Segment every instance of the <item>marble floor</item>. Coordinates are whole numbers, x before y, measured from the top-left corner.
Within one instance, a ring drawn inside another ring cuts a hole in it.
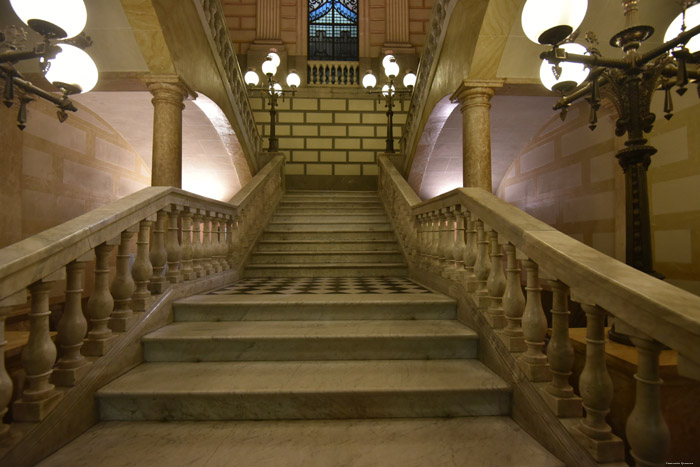
[[[383,467],[427,467],[452,466],[497,467],[506,466],[539,467],[560,466],[564,465],[536,442],[508,417],[479,417],[443,419],[379,419],[314,421],[238,422],[101,422],[38,465],[42,467],[200,466],[301,467],[348,467],[352,466]]]
[[[430,293],[432,292],[409,279],[400,277],[353,277],[345,278],[333,277],[329,278],[315,277],[313,278],[250,278],[241,280],[209,293],[213,295],[233,295],[237,294],[250,295],[276,295],[315,294],[319,295],[334,294],[411,294]]]

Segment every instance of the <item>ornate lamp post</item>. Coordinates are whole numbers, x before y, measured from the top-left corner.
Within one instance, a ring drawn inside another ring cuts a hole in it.
[[[287,77],[286,81],[291,90],[284,90],[280,84],[274,78],[280,63],[280,58],[273,48],[263,63],[261,68],[268,81],[266,86],[256,87],[260,81],[257,73],[251,67],[243,77],[251,92],[260,91],[263,99],[263,107],[267,98],[270,109],[270,131],[268,151],[275,152],[279,150],[279,144],[275,131],[276,117],[277,113],[276,109],[278,97],[282,96],[283,101],[285,94],[291,93],[293,96],[301,82],[299,75],[292,69]]]
[[[394,56],[389,54],[385,56],[382,62],[386,76],[388,80],[381,90],[372,90],[377,83],[376,78],[369,69],[362,81],[363,86],[367,89],[369,94],[381,94],[385,100],[387,111],[387,124],[386,153],[395,153],[394,147],[393,128],[393,114],[394,100],[396,95],[410,94],[416,81],[416,75],[410,71],[404,76],[403,83],[406,89],[396,89],[394,85],[394,80],[399,73],[399,67]]]
[[[96,84],[98,79],[98,70],[91,58],[83,49],[92,45],[92,41],[81,33],[85,26],[87,18],[87,12],[83,0],[67,0],[60,2],[52,0],[10,0],[11,6],[21,21],[30,28],[43,36],[44,40],[32,48],[22,48],[26,39],[26,30],[13,26],[0,32],[0,79],[4,80],[3,91],[3,102],[8,107],[13,106],[15,95],[15,86],[21,90],[19,98],[18,127],[23,131],[27,118],[26,105],[33,100],[34,95],[54,103],[58,108],[58,118],[62,123],[67,117],[66,111],[78,111],[67,95],[89,92]],[[42,89],[29,82],[15,67],[18,62],[39,58],[42,70],[47,80],[60,90],[62,95],[58,96]]]
[[[660,89],[665,91],[665,115],[668,120],[672,115],[671,88],[676,87],[677,94],[684,95],[691,78],[697,83],[700,44],[698,39],[691,41],[700,31],[700,5],[694,5],[698,0],[684,2],[683,11],[669,27],[663,44],[644,53],[639,52],[640,45],[654,32],[652,27],[638,24],[638,0],[622,0],[626,23],[625,28],[611,37],[610,44],[621,49],[624,55],[620,58],[605,58],[595,47],[597,41],[592,33],[585,34],[589,48],[571,42],[574,32],[582,22],[587,8],[587,0],[528,0],[523,10],[522,19],[524,32],[534,42],[551,46],[551,50],[543,52],[539,57],[543,60],[541,75],[545,86],[562,94],[553,110],[561,110],[563,119],[569,106],[580,98],[587,98],[591,107],[589,123],[591,130],[595,129],[601,97],[607,97],[613,102],[619,114],[615,132],[617,136],[627,135],[625,146],[616,156],[625,174],[626,222],[626,264],[654,276],[662,278],[653,268],[648,194],[646,173],[656,149],[647,143],[645,133],[651,132],[655,117],[650,108],[653,93]]]

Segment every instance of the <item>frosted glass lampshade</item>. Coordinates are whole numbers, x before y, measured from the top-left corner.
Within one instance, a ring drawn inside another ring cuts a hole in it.
[[[279,83],[275,83],[273,86],[273,90],[275,94],[279,96],[282,95],[282,87]]]
[[[544,44],[557,44],[561,42],[580,26],[585,16],[588,4],[588,0],[527,0],[522,13],[521,20],[523,29],[527,37],[535,43]]]
[[[264,61],[262,65],[262,69],[263,73],[267,76],[272,76],[276,75],[277,67],[271,59],[267,59],[269,60]]]
[[[300,77],[294,70],[290,70],[290,72],[288,76],[287,77],[287,83],[291,88],[295,88],[299,86],[301,82],[301,78]]]
[[[394,61],[395,63],[395,58],[393,55],[389,54],[385,56],[382,61],[382,66],[385,67],[386,67],[389,62]]]
[[[26,24],[41,34],[61,38],[70,38],[79,34],[86,27],[87,13],[83,0],[10,0],[11,6],[19,18]]]
[[[376,86],[377,81],[375,76],[373,75],[371,71],[368,71],[365,75],[362,80],[362,86],[368,89]]]
[[[685,23],[686,21],[686,31],[700,24],[700,4],[696,4],[686,10]],[[683,15],[681,13],[672,21],[667,30],[664,37],[664,43],[678,36],[682,32],[681,29],[683,22]],[[692,54],[700,51],[700,36],[694,36],[686,45],[686,46]]]
[[[382,87],[382,95],[387,96],[391,93],[391,95],[394,95],[395,87],[392,85],[391,87],[387,84]]]
[[[91,90],[96,84],[98,80],[98,71],[94,62],[88,54],[80,48],[66,44],[56,44],[62,51],[54,58],[49,60],[50,66],[45,76],[48,81],[60,88],[62,87],[70,92],[76,92],[85,93]]]
[[[390,78],[393,78],[397,76],[399,72],[399,68],[398,64],[394,61],[389,61],[384,67],[386,76]]]
[[[274,63],[275,67],[279,67],[281,60],[279,56],[276,52],[272,51],[268,54],[267,58],[271,60]]]
[[[540,69],[540,77],[543,84],[547,89],[559,92],[566,92],[580,85],[587,77],[589,73],[589,69],[582,64],[565,62],[560,62],[561,73],[558,79],[553,70],[554,65],[544,59]],[[586,48],[580,44],[572,43],[566,43],[561,46],[566,52],[581,55],[587,54]]]
[[[404,86],[408,88],[412,88],[415,84],[417,78],[415,74],[411,72],[409,72],[404,76],[403,81]]]
[[[259,77],[257,73],[253,70],[248,70],[244,76],[244,80],[247,85],[255,86],[258,85],[259,81]]]

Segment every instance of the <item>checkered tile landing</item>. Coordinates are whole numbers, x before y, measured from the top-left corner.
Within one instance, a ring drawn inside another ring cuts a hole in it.
[[[413,294],[431,293],[431,291],[406,278],[392,277],[369,277],[365,278],[254,278],[244,279],[209,293],[211,295],[225,295],[242,294],[246,295],[295,294]]]

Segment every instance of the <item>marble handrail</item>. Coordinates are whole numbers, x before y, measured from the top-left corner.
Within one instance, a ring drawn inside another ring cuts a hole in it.
[[[606,367],[605,338],[605,319],[608,314],[614,317],[617,331],[628,334],[639,352],[635,406],[627,420],[626,437],[638,465],[662,465],[667,458],[670,435],[661,411],[659,364],[658,359],[663,343],[679,353],[679,373],[697,379],[700,360],[700,298],[630,267],[575,240],[480,188],[459,188],[421,203],[388,157],[380,154],[380,194],[411,266],[411,274],[421,274],[458,284],[470,298],[478,322],[511,354],[513,371],[521,375],[513,377],[513,381],[549,382],[537,389],[544,404],[558,417],[570,420],[566,428],[579,445],[585,447],[595,463],[616,462],[624,458],[624,441],[613,434],[606,420],[614,396],[614,388]],[[574,355],[569,337],[567,304],[569,295],[572,301],[580,303],[587,318],[585,365],[579,379],[580,397],[576,396],[568,381],[573,369]],[[545,350],[547,322],[542,305],[542,280],[549,283],[553,294],[551,339]],[[521,266],[526,270],[526,299],[521,287]]]

